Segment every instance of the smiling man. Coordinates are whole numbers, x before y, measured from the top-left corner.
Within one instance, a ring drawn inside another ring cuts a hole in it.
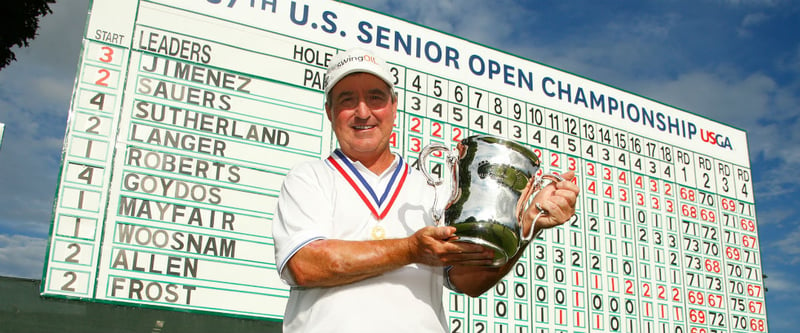
[[[280,275],[291,287],[283,325],[285,332],[447,332],[447,325],[442,302],[443,286],[474,296],[479,295],[493,286],[508,273],[524,250],[524,246],[504,267],[489,267],[495,254],[479,245],[447,241],[454,237],[455,227],[436,227],[430,212],[433,201],[433,188],[428,186],[424,176],[391,151],[389,142],[397,109],[397,96],[394,90],[393,78],[386,64],[369,51],[354,49],[337,55],[332,61],[326,76],[326,113],[340,146],[325,160],[303,163],[293,168],[284,181],[273,225],[277,265]],[[573,215],[578,189],[570,180],[575,176],[569,173],[564,175],[565,180],[546,187],[535,200],[549,214],[536,221],[536,229],[553,227],[566,221]],[[525,213],[523,230],[527,233],[538,210],[534,204]]]

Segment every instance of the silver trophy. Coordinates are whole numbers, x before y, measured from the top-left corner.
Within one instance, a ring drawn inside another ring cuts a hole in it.
[[[486,135],[478,135],[465,138],[458,144],[456,153],[441,143],[432,143],[424,147],[419,156],[419,165],[429,184],[436,189],[432,211],[432,216],[439,226],[444,214],[444,225],[456,227],[456,241],[474,243],[494,250],[495,254],[493,266],[501,266],[516,254],[523,242],[528,242],[535,236],[532,227],[527,235],[522,235],[522,216],[540,190],[552,182],[563,180],[558,175],[547,174],[535,179],[532,185],[523,193],[530,179],[535,176],[541,163],[534,153],[518,143],[500,138]],[[429,155],[438,151],[443,153],[446,166],[450,171],[450,196],[444,205],[439,202],[439,186],[447,182],[431,175],[427,168]],[[537,206],[539,212],[534,221],[548,212]]]

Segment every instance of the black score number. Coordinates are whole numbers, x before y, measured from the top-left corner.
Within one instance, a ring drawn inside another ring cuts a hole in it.
[[[64,272],[63,276],[66,280],[64,284],[61,285],[60,290],[65,291],[72,292],[76,292],[76,290],[73,286],[74,284],[77,280],[77,275],[76,273],[71,271],[66,271],[68,272]]]
[[[93,105],[100,111],[105,111],[105,104],[106,94],[102,93],[98,93],[89,99],[89,104]]]

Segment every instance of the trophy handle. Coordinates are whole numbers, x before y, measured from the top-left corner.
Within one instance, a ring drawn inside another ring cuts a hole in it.
[[[429,155],[437,151],[441,151],[445,153],[445,161],[447,165],[452,171],[452,180],[449,200],[447,200],[448,204],[454,200],[458,193],[458,184],[459,180],[458,171],[458,157],[450,151],[450,148],[445,145],[440,143],[432,142],[424,147],[421,151],[419,155],[418,165],[420,170],[426,178],[429,185],[435,188],[443,184],[444,180],[433,176],[427,169],[427,162]],[[442,217],[446,207],[439,208],[439,197],[438,191],[434,190],[434,201],[432,209],[432,215],[437,226],[443,225]]]
[[[551,184],[564,180],[562,176],[552,173],[547,173],[535,179],[533,183],[526,192],[524,198],[527,198],[527,202],[520,205],[518,209],[518,214],[517,214],[520,230],[523,230],[523,214],[530,206],[534,199],[542,189]],[[548,215],[550,213],[541,207],[537,202],[535,204],[539,212],[532,221],[531,227],[527,235],[522,235],[523,241],[528,242],[532,240],[535,236],[534,232],[536,221],[542,216]]]

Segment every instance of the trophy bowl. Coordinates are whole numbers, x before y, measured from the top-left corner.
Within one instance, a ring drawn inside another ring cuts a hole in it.
[[[519,203],[521,197],[526,199],[534,197],[529,193],[524,193],[527,184],[540,168],[540,161],[534,153],[522,145],[512,141],[488,135],[478,135],[468,137],[459,142],[455,153],[446,146],[438,143],[428,144],[420,153],[419,163],[420,169],[428,180],[428,184],[436,188],[445,184],[450,185],[450,197],[444,205],[440,205],[437,189],[432,211],[433,216],[437,223],[446,225],[455,227],[457,238],[453,241],[474,243],[492,249],[495,254],[492,266],[501,266],[517,253],[523,240],[529,241],[533,236],[533,226],[529,235],[522,235],[522,214],[527,205]],[[451,176],[449,182],[433,177],[427,169],[429,156],[436,151],[444,152],[444,159]],[[535,187],[531,186],[529,192]]]

